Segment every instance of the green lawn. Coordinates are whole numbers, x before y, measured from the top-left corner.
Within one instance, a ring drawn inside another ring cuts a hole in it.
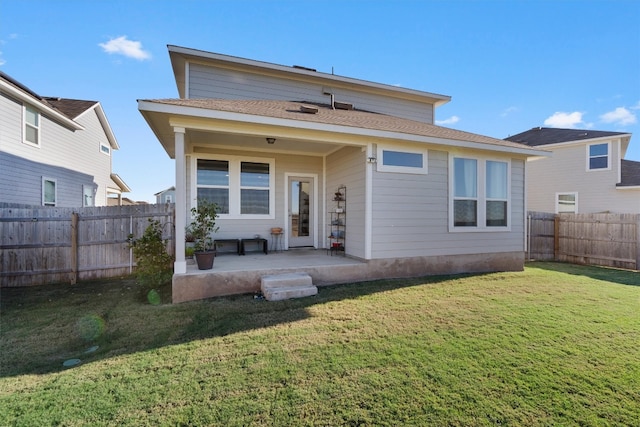
[[[281,426],[318,425],[638,425],[640,414],[640,274],[633,272],[549,263],[533,263],[523,272],[367,282],[319,289],[317,297],[281,302],[265,302],[250,295],[179,304],[149,305],[132,280],[2,290],[0,326],[0,426],[163,425]],[[62,363],[77,357],[83,363],[66,369]]]

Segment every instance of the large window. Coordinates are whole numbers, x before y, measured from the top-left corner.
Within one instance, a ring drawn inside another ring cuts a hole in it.
[[[56,206],[57,200],[57,184],[55,179],[52,179],[44,177],[42,179],[42,205],[47,206]]]
[[[34,145],[39,146],[40,142],[40,115],[38,111],[33,108],[29,106],[24,106],[24,133],[23,138],[24,142],[30,144]]]
[[[86,207],[90,207],[95,206],[95,187],[91,185],[83,185],[83,206]]]
[[[419,174],[427,174],[428,154],[427,150],[404,149],[390,149],[379,145],[377,151],[377,171],[382,172],[410,173]]]
[[[273,160],[258,160],[235,157],[230,157],[223,159],[197,159],[196,179],[197,199],[204,198],[216,203],[220,208],[219,213],[239,218],[263,217],[266,215],[273,216],[274,180],[273,174],[274,166]]]
[[[578,213],[577,207],[578,197],[578,193],[574,192],[569,193],[556,193],[556,213]]]
[[[594,144],[588,146],[588,170],[609,169],[609,143],[603,143],[601,144]]]
[[[510,172],[509,162],[503,161],[458,157],[453,157],[451,164],[452,195],[451,216],[451,223],[452,229],[469,230],[488,230],[505,229],[509,227],[509,214],[510,206],[509,199],[510,183],[509,178]]]

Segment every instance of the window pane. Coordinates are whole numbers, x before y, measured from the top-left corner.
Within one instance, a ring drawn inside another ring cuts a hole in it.
[[[37,111],[29,107],[26,107],[25,112],[25,117],[26,123],[27,123],[35,127],[38,127],[39,115]]]
[[[215,203],[218,205],[218,213],[223,214],[229,214],[229,190],[224,188],[198,188],[197,193],[198,199],[205,199]]]
[[[606,157],[596,157],[594,158],[590,158],[589,164],[589,168],[592,169],[606,169],[608,166],[608,158]]]
[[[84,186],[83,189],[83,206],[89,207],[90,206],[94,206],[94,188],[89,186]]]
[[[255,190],[241,189],[241,214],[269,214],[269,190]]]
[[[396,151],[383,150],[383,165],[388,166],[397,166],[408,167],[423,168],[423,155],[419,153],[400,152]]]
[[[454,158],[454,197],[468,197],[473,198],[477,197],[477,161],[473,159]]]
[[[507,227],[507,201],[486,201],[486,226],[498,226]]]
[[[197,163],[197,185],[221,185],[225,186],[229,185],[229,161],[209,160],[205,160],[199,159]]]
[[[454,226],[477,226],[477,202],[474,200],[454,200]]]
[[[503,162],[487,161],[486,166],[486,185],[487,197],[493,199],[507,199],[507,163]]]
[[[28,125],[26,125],[25,128],[25,140],[32,143],[37,144],[38,142],[38,129]]]
[[[590,156],[607,156],[608,154],[608,144],[604,143],[606,144],[597,144],[589,146]]]
[[[558,213],[575,213],[576,209],[575,208],[576,202],[575,198],[575,194],[559,194],[558,197]]]
[[[261,163],[257,163],[241,162],[241,186],[246,187],[260,187],[269,188],[269,164]]]
[[[56,193],[55,189],[55,185],[56,185],[54,181],[45,180],[43,184],[44,186],[44,204],[47,205],[55,205],[56,202],[55,197]]]

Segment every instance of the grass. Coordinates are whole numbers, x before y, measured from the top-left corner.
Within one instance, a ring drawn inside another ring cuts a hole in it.
[[[640,276],[636,272],[538,262],[521,272],[369,282],[324,288],[314,298],[268,303],[246,295],[180,304],[148,305],[133,280],[2,290],[0,326],[0,425],[225,425],[464,425],[635,425],[640,417]],[[71,368],[62,367],[64,360],[79,357],[83,363]],[[84,353],[97,344],[97,351]]]

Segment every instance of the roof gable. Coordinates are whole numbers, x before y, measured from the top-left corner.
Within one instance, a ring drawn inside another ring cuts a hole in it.
[[[589,130],[569,129],[537,127],[531,129],[509,137],[504,140],[524,144],[533,147],[537,146],[594,139],[615,136],[630,135],[627,133]]]
[[[76,119],[77,117],[97,104],[97,101],[90,101],[52,97],[45,97],[44,99],[51,105],[58,110],[67,116],[72,119]]]

